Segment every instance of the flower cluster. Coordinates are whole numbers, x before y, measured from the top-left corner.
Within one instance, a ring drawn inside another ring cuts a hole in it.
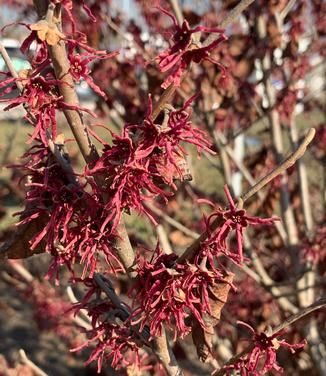
[[[65,265],[72,271],[71,265],[76,262],[84,263],[84,277],[88,271],[92,276],[96,267],[99,253],[103,254],[111,270],[119,270],[123,269],[111,246],[112,238],[110,231],[106,230],[100,232],[105,213],[99,198],[85,191],[84,187],[70,182],[65,173],[55,160],[50,150],[40,142],[28,151],[24,156],[27,160],[21,167],[30,181],[27,185],[28,189],[26,196],[26,209],[19,213],[21,217],[19,224],[24,224],[40,218],[43,225],[30,241],[33,250],[44,240],[45,250],[53,256],[48,276],[55,275],[58,279],[58,269],[59,265]]]
[[[30,143],[37,138],[40,138],[44,145],[48,146],[48,138],[52,137],[54,140],[57,136],[57,130],[56,111],[65,109],[85,111],[92,115],[96,115],[89,110],[76,105],[70,105],[63,100],[58,91],[57,85],[61,83],[59,80],[54,79],[53,72],[49,73],[44,76],[40,75],[35,75],[28,71],[23,71],[20,78],[9,78],[1,82],[1,86],[6,88],[0,96],[10,93],[17,89],[17,83],[20,82],[23,87],[23,91],[16,97],[12,98],[0,99],[0,102],[6,102],[10,105],[4,108],[4,112],[23,104],[26,108],[28,112],[25,118],[36,128],[28,141]]]
[[[222,281],[226,282],[226,272],[217,260],[222,254],[240,264],[243,262],[243,252],[242,248],[243,238],[243,229],[250,225],[273,224],[276,218],[270,218],[264,219],[248,216],[243,209],[238,210],[226,185],[225,191],[230,207],[226,210],[218,209],[205,219],[206,223],[208,236],[206,240],[201,243],[199,251],[194,258],[194,264],[179,262],[176,254],[166,255],[157,247],[155,257],[150,261],[140,257],[137,261],[139,282],[135,287],[137,291],[134,301],[141,304],[133,311],[134,322],[141,322],[143,327],[147,321],[150,325],[150,331],[153,336],[161,334],[163,323],[167,324],[174,332],[174,336],[183,336],[189,333],[192,328],[188,325],[191,315],[198,321],[202,328],[207,329],[204,319],[204,315],[213,316],[208,292],[216,285]],[[236,250],[230,250],[228,239],[234,230],[236,237]],[[210,267],[206,268],[206,260],[208,260]],[[214,225],[210,222],[215,218]]]
[[[203,132],[193,127],[189,119],[191,114],[186,111],[193,98],[187,101],[182,109],[170,111],[166,122],[161,125],[154,122],[152,118],[152,103],[150,98],[146,119],[140,125],[126,124],[121,135],[112,133],[112,145],[106,144],[101,156],[93,169],[85,171],[86,176],[103,176],[107,179],[102,187],[98,187],[100,195],[104,193],[107,198],[105,209],[109,214],[103,224],[102,230],[111,220],[113,224],[111,228],[113,232],[120,220],[123,211],[134,209],[147,215],[156,223],[144,206],[144,201],[158,196],[165,199],[172,194],[166,187],[176,188],[173,181],[176,177],[183,180],[184,176],[180,160],[185,160],[186,152],[181,145],[181,141],[196,145],[198,149],[209,150],[209,144]]]
[[[57,129],[57,112],[67,110],[84,111],[95,117],[93,112],[79,106],[78,102],[68,104],[60,93],[61,89],[71,85],[63,78],[57,79],[51,65],[52,59],[48,51],[48,46],[53,46],[63,41],[67,48],[70,67],[69,72],[76,83],[85,78],[91,88],[101,96],[106,96],[89,76],[90,71],[88,64],[98,58],[103,59],[111,58],[117,54],[95,49],[87,45],[87,36],[78,32],[75,39],[69,38],[45,19],[33,24],[24,24],[31,32],[22,44],[21,51],[27,54],[34,41],[37,47],[30,63],[31,69],[20,71],[17,78],[6,75],[0,84],[0,101],[8,103],[6,111],[23,104],[27,112],[25,117],[35,128],[28,141],[36,143],[24,154],[25,162],[18,166],[27,177],[25,185],[28,189],[25,200],[26,208],[20,213],[21,219],[18,225],[25,225],[37,220],[37,231],[30,241],[32,250],[41,245],[53,256],[48,275],[58,278],[59,266],[66,265],[72,273],[72,266],[75,262],[84,264],[83,276],[94,273],[101,252],[111,271],[117,271],[123,269],[111,245],[113,239],[111,231],[102,226],[106,216],[102,199],[80,180],[71,182],[49,148],[49,144],[53,145],[59,137]],[[74,20],[72,16],[73,5],[72,1],[60,1],[54,0],[54,4],[61,4],[70,16],[70,20],[74,27]],[[81,6],[91,16],[89,8],[82,0]],[[16,97],[12,97],[18,87],[21,91]]]
[[[81,309],[85,309],[91,320],[92,329],[85,331],[89,339],[81,345],[71,350],[75,352],[95,344],[95,347],[85,365],[97,360],[98,372],[100,372],[104,361],[111,365],[113,368],[122,369],[133,365],[137,368],[141,368],[141,362],[139,353],[140,343],[139,336],[127,322],[123,322],[123,317],[118,321],[119,314],[112,303],[101,299],[101,291],[92,278],[87,278],[81,281],[90,289],[84,297],[81,302],[75,304],[73,308],[74,312],[78,313]],[[130,357],[130,353],[134,355]]]
[[[139,257],[137,261],[138,282],[134,287],[137,291],[134,297],[134,303],[140,305],[132,312],[132,324],[141,323],[141,330],[148,322],[151,336],[162,335],[163,324],[165,324],[174,331],[174,339],[178,336],[185,337],[191,330],[191,318],[196,319],[205,330],[207,327],[203,318],[206,315],[212,315],[209,296],[210,288],[219,282],[225,282],[224,274],[216,270],[210,271],[203,265],[197,265],[185,263],[179,263],[175,254],[165,254],[158,246],[151,262]]]
[[[182,74],[186,71],[192,62],[199,64],[204,60],[206,60],[218,66],[222,70],[224,77],[226,72],[224,67],[210,56],[211,52],[222,42],[226,40],[226,36],[223,34],[224,30],[219,28],[210,28],[202,26],[201,25],[191,29],[186,19],[180,27],[174,15],[162,8],[159,9],[171,18],[173,22],[175,31],[172,38],[173,45],[159,54],[156,58],[159,64],[159,69],[163,72],[171,70],[170,74],[161,86],[165,88],[172,84],[179,87]],[[221,34],[218,38],[206,46],[202,46],[192,38],[193,34],[199,32],[214,33]]]
[[[244,355],[237,360],[234,364],[225,366],[226,373],[229,375],[233,374],[233,370],[237,370],[240,371],[241,376],[257,376],[265,374],[273,369],[280,373],[283,373],[283,368],[277,363],[276,354],[277,350],[282,347],[294,353],[305,346],[306,341],[296,344],[290,344],[282,339],[277,339],[284,334],[287,330],[282,330],[269,336],[263,332],[258,334],[251,326],[243,322],[238,323],[249,329],[253,337],[253,343],[249,354]]]

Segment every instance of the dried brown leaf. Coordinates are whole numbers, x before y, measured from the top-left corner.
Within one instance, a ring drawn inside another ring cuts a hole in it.
[[[27,258],[35,254],[44,252],[44,242],[40,242],[36,249],[31,250],[30,244],[30,240],[44,227],[45,219],[43,218],[38,218],[28,223],[23,225],[16,228],[11,237],[5,243],[0,246],[0,259],[18,259]]]
[[[235,275],[231,273],[225,276],[225,282],[220,282],[213,286],[211,286],[208,292],[212,314],[211,316],[206,315],[202,317],[204,321],[207,326],[205,330],[201,326],[198,321],[193,318],[192,323],[192,338],[197,351],[197,354],[200,361],[206,362],[210,359],[212,351],[212,343],[215,332],[214,333],[214,328],[220,320],[221,315],[221,311],[227,300],[228,295],[234,276]]]
[[[37,32],[37,35],[40,40],[45,41],[50,45],[53,46],[59,43],[60,40],[65,38],[65,34],[61,33],[55,25],[50,25],[47,21],[43,20],[40,21],[34,24],[30,25],[30,29]]]
[[[221,311],[223,307],[227,301],[228,294],[234,277],[234,273],[230,273],[224,277],[225,281],[226,282],[220,282],[215,285],[210,287],[208,294],[209,294],[211,310],[212,312],[212,317],[216,318],[216,323],[212,325],[215,326],[220,319],[221,313]]]

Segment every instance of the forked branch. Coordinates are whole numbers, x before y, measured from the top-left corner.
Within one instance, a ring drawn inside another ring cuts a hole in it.
[[[295,151],[290,155],[279,165],[256,184],[251,188],[243,195],[238,199],[238,207],[239,209],[243,207],[243,203],[255,194],[264,187],[271,181],[279,175],[283,173],[286,169],[290,168],[297,160],[303,156],[308,146],[314,138],[315,134],[315,129],[311,127],[301,143]],[[179,262],[190,260],[198,251],[201,245],[201,243],[205,241],[209,235],[206,230],[202,235],[191,244],[179,258]],[[218,217],[211,223],[211,231],[213,231],[220,226],[223,219]]]

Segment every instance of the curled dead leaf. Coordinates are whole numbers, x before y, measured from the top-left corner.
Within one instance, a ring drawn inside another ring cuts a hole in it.
[[[10,238],[4,243],[0,247],[0,259],[18,259],[27,258],[35,254],[44,252],[44,243],[42,240],[35,250],[31,250],[30,241],[43,227],[44,229],[45,219],[42,217],[34,220],[28,223],[19,226],[15,230]]]
[[[206,327],[205,331],[196,319],[192,317],[192,336],[193,342],[196,348],[198,357],[201,362],[206,362],[210,359],[212,351],[212,343],[215,332],[214,333],[214,328],[217,324],[220,319],[221,315],[221,311],[227,300],[228,294],[234,277],[234,273],[230,273],[225,276],[224,280],[218,283],[213,286],[211,286],[208,292],[212,314],[210,316],[206,315],[203,316],[203,319],[207,327]]]
[[[212,342],[214,335],[214,330],[213,326],[209,326],[205,331],[197,320],[193,319],[192,324],[192,337],[194,344],[196,348],[197,354],[199,360],[204,363],[208,361],[211,356]]]
[[[210,287],[208,294],[209,296],[211,309],[212,313],[212,317],[215,318],[215,323],[212,323],[214,327],[220,319],[221,313],[223,307],[227,301],[228,294],[231,287],[233,281],[234,275],[233,273],[229,273],[224,277],[224,281],[222,281]]]
[[[65,34],[64,34],[58,30],[57,26],[53,24],[53,25],[49,24],[47,21],[43,20],[40,21],[34,24],[30,25],[30,29],[37,32],[37,35],[40,40],[45,41],[50,45],[53,46],[59,43],[60,40],[65,38]]]

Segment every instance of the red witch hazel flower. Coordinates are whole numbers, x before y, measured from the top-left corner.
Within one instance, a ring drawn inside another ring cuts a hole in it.
[[[132,125],[128,126],[128,131],[132,133],[138,144],[138,155],[150,156],[152,160],[152,165],[161,175],[166,184],[173,185],[173,179],[178,178],[183,181],[184,172],[180,164],[187,154],[186,150],[179,144],[183,142],[195,145],[199,154],[203,150],[213,154],[210,148],[211,144],[207,138],[207,134],[201,130],[193,126],[190,120],[191,116],[191,111],[187,110],[198,95],[194,95],[186,101],[181,109],[177,110],[168,108],[168,116],[164,119],[162,124],[156,124],[152,119],[152,101],[150,96],[148,103],[148,110],[145,121],[140,125]]]
[[[146,214],[155,222],[143,205],[143,201],[159,195],[163,198],[171,194],[165,191],[153,182],[155,177],[160,178],[159,174],[149,168],[149,160],[145,158],[141,158],[137,156],[137,149],[133,144],[132,140],[125,129],[122,136],[113,134],[113,146],[106,145],[100,158],[93,169],[85,173],[94,176],[98,175],[107,176],[105,184],[101,187],[96,187],[104,192],[109,197],[106,206],[106,212],[109,213],[106,219],[102,224],[101,231],[105,231],[106,225],[112,220],[111,232],[114,232],[120,220],[123,210],[128,210],[133,209]]]
[[[38,68],[40,72],[40,70],[49,66],[50,60],[47,46],[47,42],[45,40],[41,40],[38,36],[37,29],[37,24],[34,24],[36,27],[35,29],[32,24],[27,24],[23,22],[14,22],[2,28],[1,31],[8,27],[20,25],[25,27],[32,32],[24,39],[21,45],[20,49],[23,54],[26,54],[31,47],[34,42],[35,44],[35,50],[32,55],[32,59],[30,62],[32,68]],[[64,37],[63,33],[61,37]]]
[[[218,209],[205,219],[208,233],[210,232],[211,222],[213,218],[217,217],[220,221],[220,225],[202,245],[202,256],[207,256],[209,259],[212,266],[215,264],[212,259],[213,255],[217,256],[222,253],[231,258],[238,263],[243,263],[243,229],[250,225],[254,226],[261,225],[271,225],[280,218],[275,217],[271,218],[265,218],[251,217],[247,215],[245,209],[237,209],[228,187],[225,185],[224,189],[229,203],[229,209],[224,211]],[[235,231],[237,247],[236,252],[230,252],[227,248],[226,240],[232,231]]]
[[[99,231],[104,220],[103,211],[104,207],[97,197],[85,191],[83,186],[71,183],[48,149],[44,145],[39,143],[31,148],[24,156],[28,161],[20,167],[25,171],[30,180],[26,197],[26,209],[20,213],[20,225],[36,220],[40,222],[38,231],[30,241],[31,249],[35,249],[43,241],[45,245],[45,251],[52,255],[52,260],[46,278],[55,276],[58,284],[59,267],[64,264],[72,272],[72,264],[77,262],[84,265],[83,278],[88,272],[91,277],[94,273],[98,264],[99,252],[103,255],[111,271],[122,271],[123,267],[111,245],[113,238],[110,231]]]
[[[93,329],[88,332],[90,339],[80,346],[70,350],[75,352],[90,346],[91,344],[96,343],[96,346],[89,358],[85,363],[85,367],[96,360],[98,366],[97,370],[100,374],[102,367],[104,361],[111,365],[114,369],[120,369],[132,365],[127,361],[126,352],[130,351],[136,355],[136,362],[133,358],[134,362],[139,365],[138,368],[140,368],[140,358],[138,354],[139,348],[137,344],[137,337],[131,329],[109,321],[109,320],[103,322],[95,321],[96,323]],[[100,307],[98,306],[92,309],[93,312],[89,312],[92,317],[92,322],[94,319],[94,313],[97,309],[97,315],[107,313],[114,308],[106,306]]]
[[[74,48],[78,45],[85,48],[85,43],[82,44],[77,42],[76,40],[67,40],[68,50],[68,58],[70,62],[70,66],[69,71],[72,76],[77,83],[83,78],[87,83],[97,94],[101,96],[105,99],[107,99],[106,94],[102,91],[98,85],[96,85],[90,75],[90,70],[88,64],[98,59],[105,59],[110,58],[116,56],[119,52],[108,53],[102,50],[95,50],[88,47],[86,52],[79,54],[74,54]]]
[[[0,87],[5,87],[4,93],[0,93],[0,97],[17,89],[17,82],[21,82],[24,90],[16,97],[12,98],[0,99],[0,102],[7,102],[8,106],[4,108],[4,112],[22,104],[28,107],[28,114],[24,117],[36,127],[28,142],[30,143],[39,137],[45,145],[48,145],[48,138],[47,131],[51,130],[51,135],[54,140],[57,135],[56,110],[64,109],[68,109],[84,111],[95,117],[97,116],[88,109],[66,103],[59,94],[57,85],[62,81],[54,79],[52,73],[48,74],[46,77],[32,73],[23,71],[20,78],[8,78],[0,83]]]
[[[178,263],[176,254],[171,254],[167,255],[157,247],[152,260],[148,261],[139,257],[137,261],[138,269],[138,281],[134,288],[137,292],[134,298],[134,304],[141,304],[132,312],[131,319],[132,324],[141,323],[141,330],[147,322],[152,336],[161,335],[164,324],[174,331],[174,339],[178,336],[185,337],[191,330],[190,324],[192,316],[205,330],[207,327],[204,320],[204,315],[212,315],[209,298],[209,288],[220,282],[227,282],[224,278],[223,274],[215,269],[214,271],[207,270],[203,265],[197,265],[185,263]]]
[[[196,145],[199,150],[204,149],[209,151],[208,143],[203,132],[192,127],[189,119],[191,114],[185,111],[193,98],[190,98],[181,110],[169,112],[167,122],[163,125],[155,124],[152,119],[152,103],[149,99],[148,113],[143,123],[134,125],[126,124],[121,136],[112,133],[113,145],[105,145],[102,155],[92,170],[86,171],[86,175],[101,175],[107,177],[106,184],[99,188],[108,196],[106,209],[109,214],[101,229],[102,231],[109,222],[113,220],[112,231],[116,228],[121,216],[122,211],[133,209],[145,214],[155,223],[155,221],[143,205],[143,201],[152,199],[158,196],[166,200],[173,193],[164,188],[176,189],[173,180],[177,176],[182,179],[182,173],[179,162],[181,158],[185,158],[186,151],[181,147],[180,142],[186,142]]]
[[[74,305],[73,309],[76,314],[81,309],[86,310],[91,320],[92,329],[85,331],[89,338],[85,343],[71,350],[74,352],[79,351],[95,343],[95,348],[86,362],[85,366],[97,360],[98,369],[98,373],[100,373],[104,361],[116,369],[127,368],[134,364],[137,368],[141,368],[141,358],[139,354],[140,341],[139,336],[128,324],[120,323],[126,319],[121,317],[118,324],[116,318],[120,316],[116,308],[111,302],[100,299],[101,291],[92,278],[87,278],[84,280],[74,279],[75,282],[82,281],[89,289],[82,300]],[[130,356],[129,351],[135,356]]]
[[[234,370],[240,371],[241,376],[258,376],[263,375],[267,372],[273,370],[273,369],[280,373],[283,373],[283,368],[277,363],[276,354],[277,351],[281,346],[294,353],[305,346],[306,340],[301,343],[295,344],[290,344],[282,339],[277,338],[286,333],[285,329],[271,335],[268,335],[263,332],[258,334],[251,326],[243,322],[237,322],[248,329],[249,329],[253,336],[253,345],[250,353],[243,356],[239,359],[234,364],[225,366],[225,369],[228,375],[232,375]]]
[[[200,63],[204,60],[207,60],[219,66],[225,76],[226,71],[222,64],[213,59],[210,54],[220,43],[227,39],[225,35],[223,34],[224,30],[219,28],[210,28],[202,26],[198,26],[191,30],[189,24],[185,19],[181,27],[179,25],[174,15],[162,8],[158,8],[171,18],[173,22],[175,30],[174,34],[172,38],[174,44],[156,57],[158,61],[161,72],[165,72],[173,68],[172,72],[161,86],[166,89],[170,84],[174,84],[176,86],[180,86],[180,81],[182,73],[188,68],[191,62]],[[198,32],[215,33],[221,34],[219,38],[205,46],[201,46],[194,42],[191,35]]]

